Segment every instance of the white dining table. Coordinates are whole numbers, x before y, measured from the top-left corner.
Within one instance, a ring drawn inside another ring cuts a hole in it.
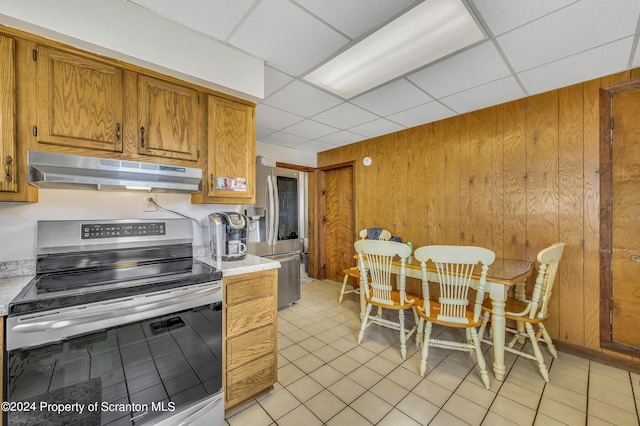
[[[486,280],[485,293],[489,295],[493,306],[493,312],[491,320],[493,349],[494,355],[493,371],[496,379],[501,381],[505,378],[506,368],[504,362],[504,350],[506,329],[505,310],[505,304],[509,288],[514,287],[516,298],[524,299],[526,279],[533,273],[533,263],[529,261],[496,258],[489,268]],[[405,273],[407,277],[422,279],[421,264],[415,261],[405,264]],[[429,281],[436,281],[436,272],[435,265],[427,265],[427,272],[434,275],[428,277]],[[363,317],[366,305],[363,291],[360,291],[361,318]],[[401,264],[399,260],[392,263],[392,273],[399,274]],[[473,276],[472,286],[477,289],[480,268],[476,268],[479,272]],[[360,288],[364,288],[361,282]]]

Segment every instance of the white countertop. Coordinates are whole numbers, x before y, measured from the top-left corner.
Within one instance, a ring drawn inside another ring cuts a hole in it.
[[[216,262],[212,260],[210,256],[197,256],[196,259],[204,263],[222,270],[223,278],[225,277],[273,269],[280,268],[280,262],[251,255],[247,255],[245,259],[236,261]],[[24,287],[35,275],[25,275],[5,278],[0,278],[0,316],[6,316],[8,313],[8,305]]]

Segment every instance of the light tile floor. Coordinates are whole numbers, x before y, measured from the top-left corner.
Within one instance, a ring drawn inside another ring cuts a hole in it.
[[[303,283],[300,302],[279,312],[278,325],[279,364],[278,381],[273,390],[232,413],[227,413],[226,425],[243,426],[385,425],[563,425],[639,425],[638,408],[640,401],[640,375],[561,352],[557,361],[548,356],[550,382],[546,384],[540,375],[535,362],[512,354],[506,353],[507,375],[503,382],[495,381],[490,369],[491,387],[488,391],[482,386],[475,360],[469,353],[430,348],[427,373],[423,379],[419,375],[420,352],[413,339],[407,345],[408,353],[406,362],[400,356],[398,332],[374,325],[370,326],[361,345],[357,345],[359,303],[357,294],[348,294],[340,306],[337,302],[341,283],[326,280]],[[491,348],[485,345],[485,356],[489,369],[493,361]],[[443,332],[460,339],[464,337],[451,331],[436,330],[434,334]]]

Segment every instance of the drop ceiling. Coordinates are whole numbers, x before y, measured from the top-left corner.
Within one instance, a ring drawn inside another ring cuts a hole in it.
[[[310,152],[319,152],[453,116],[640,66],[640,53],[638,49],[640,0],[466,0],[466,4],[486,33],[486,40],[350,99],[344,99],[307,83],[302,77],[339,53],[422,1],[410,0],[128,0],[133,3],[171,21],[217,40],[265,61],[265,96],[256,109],[256,140]]]

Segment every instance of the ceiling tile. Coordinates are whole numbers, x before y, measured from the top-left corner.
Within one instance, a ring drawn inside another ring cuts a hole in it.
[[[524,97],[525,95],[521,88],[513,77],[506,78],[493,82],[444,98],[440,99],[441,102],[455,111],[460,114],[477,110]]]
[[[384,0],[325,0],[321,1],[315,0],[294,0],[320,18],[351,38],[358,38],[364,34],[368,34],[382,24],[386,23],[389,19],[405,11],[411,5],[420,2],[417,0],[396,0],[392,1]]]
[[[314,141],[304,142],[295,148],[307,151],[316,152],[320,152],[325,151],[336,148],[336,145],[333,145],[319,141],[313,140]]]
[[[256,125],[271,129],[278,130],[288,127],[299,121],[303,120],[303,118],[269,106],[262,103],[256,106]]]
[[[270,65],[291,75],[297,76],[315,66],[346,44],[349,40],[336,31],[309,14],[287,0],[262,0],[256,7],[229,40],[229,44],[263,59]]]
[[[383,116],[411,108],[416,106],[433,100],[431,97],[405,79],[399,79],[358,97],[354,98],[350,102],[376,114]]]
[[[261,139],[261,142],[271,143],[273,144],[293,147],[305,142],[309,141],[309,139],[301,137],[280,132],[277,132],[272,134]]]
[[[270,129],[256,125],[256,140],[260,140],[265,137],[274,133],[275,133],[275,130],[271,129]]]
[[[497,41],[515,71],[519,72],[629,36],[636,32],[640,10],[640,2],[636,0],[582,0],[552,14],[498,37]]]
[[[314,120],[324,123],[343,130],[378,118],[378,116],[366,111],[359,107],[345,102],[326,111],[314,116]]]
[[[383,118],[378,119],[348,129],[352,132],[366,136],[371,138],[405,129],[405,127],[403,126]]]
[[[429,123],[456,115],[456,113],[439,102],[431,102],[388,116],[387,118],[408,128],[417,126],[422,124]]]
[[[171,21],[181,24],[218,40],[225,41],[229,34],[243,17],[255,0],[236,0],[232,1],[218,0],[128,0],[158,14]]]
[[[446,96],[502,78],[510,75],[510,71],[492,41],[488,41],[476,46],[410,75],[406,77],[435,98]]]
[[[493,36],[497,36],[501,34],[554,11],[577,0],[537,0],[533,1],[529,0],[471,0],[478,10],[482,19],[486,22]]]
[[[318,140],[337,146],[341,146],[353,143],[364,140],[366,137],[347,131],[341,131],[322,137],[318,138]]]
[[[325,136],[338,131],[339,129],[311,120],[307,119],[290,126],[282,131],[286,133],[311,139],[315,139],[319,137]]]
[[[307,118],[326,110],[341,103],[341,100],[323,91],[297,80],[286,86],[267,98],[262,103]]]
[[[289,83],[293,80],[293,78],[279,71],[265,65],[264,72],[264,96],[265,98],[269,96]]]
[[[557,88],[571,85],[578,81],[585,81],[606,75],[613,74],[625,70],[628,62],[628,53],[631,49],[633,44],[633,36],[622,40],[566,58],[517,74],[529,94],[537,94]]]
[[[299,81],[295,81],[265,99],[262,103],[307,118],[326,110],[343,102],[343,101],[334,96],[328,94],[305,83]]]

